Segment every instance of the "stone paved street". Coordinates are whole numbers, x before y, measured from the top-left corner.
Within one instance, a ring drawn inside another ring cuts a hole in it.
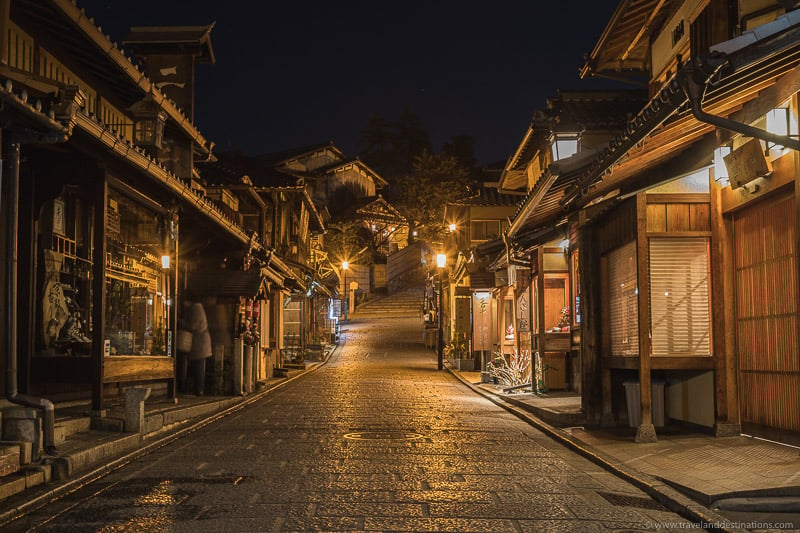
[[[323,367],[266,395],[263,399],[146,456],[30,516],[10,525],[7,530],[64,531],[287,531],[310,530],[475,531],[565,531],[693,530],[687,521],[665,509],[636,488],[564,448],[524,422],[468,389],[447,371],[437,371],[435,353],[423,348],[418,318],[374,318],[351,321],[345,333],[346,341]]]

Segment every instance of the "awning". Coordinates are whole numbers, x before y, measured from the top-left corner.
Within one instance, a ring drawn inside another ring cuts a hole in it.
[[[257,269],[251,269],[246,271],[234,270],[221,270],[210,272],[199,272],[188,274],[188,290],[195,297],[212,296],[219,296],[252,298],[266,294],[265,280]]]

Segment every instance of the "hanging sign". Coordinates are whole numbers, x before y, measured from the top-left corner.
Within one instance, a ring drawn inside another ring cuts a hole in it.
[[[474,350],[479,351],[488,351],[492,350],[491,330],[492,326],[491,299],[491,293],[487,292],[476,292],[473,296],[473,322]]]

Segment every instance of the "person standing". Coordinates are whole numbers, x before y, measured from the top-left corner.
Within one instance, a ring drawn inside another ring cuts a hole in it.
[[[194,388],[196,396],[202,396],[204,392],[206,365],[206,361],[212,354],[211,336],[208,330],[208,323],[206,313],[201,302],[195,302],[190,305],[187,319],[188,327],[192,334],[191,350],[189,353],[189,374],[192,378],[194,382]]]

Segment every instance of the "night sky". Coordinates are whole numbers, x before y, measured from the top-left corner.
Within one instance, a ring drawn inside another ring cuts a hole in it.
[[[198,66],[195,123],[206,138],[216,143],[216,151],[238,148],[251,155],[333,140],[348,155],[358,155],[358,135],[374,112],[393,118],[408,105],[420,116],[431,135],[435,151],[454,134],[468,134],[477,138],[476,154],[483,165],[506,160],[518,145],[534,111],[545,106],[545,98],[560,89],[608,87],[608,82],[580,80],[577,70],[598,39],[619,2],[615,0],[584,2],[491,1],[479,2],[327,2],[227,0],[77,0],[113,40],[121,42],[131,25],[194,25],[217,21],[211,36],[217,64]]]

